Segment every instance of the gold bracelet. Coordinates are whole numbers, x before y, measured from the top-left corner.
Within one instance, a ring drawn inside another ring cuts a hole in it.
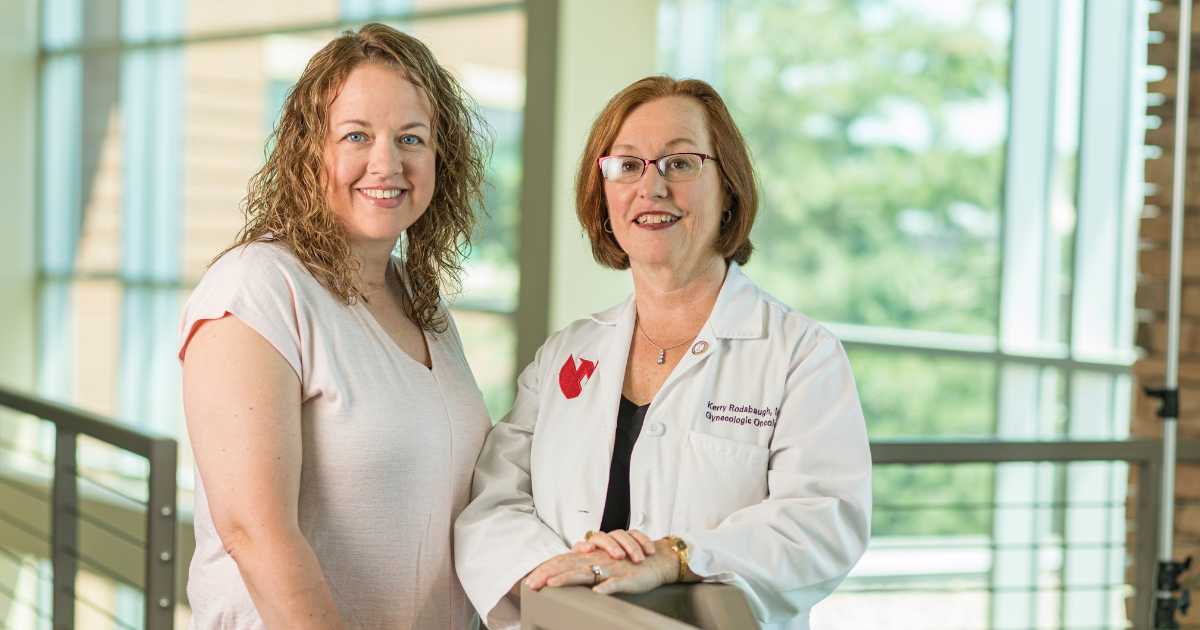
[[[677,578],[677,582],[682,583],[688,571],[688,562],[689,552],[687,544],[680,537],[669,535],[664,538],[670,541],[672,550],[676,553],[679,559],[679,570]]]

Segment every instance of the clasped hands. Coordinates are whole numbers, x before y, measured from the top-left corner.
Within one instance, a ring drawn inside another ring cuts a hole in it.
[[[667,538],[652,542],[643,532],[635,530],[615,530],[607,533],[597,531],[589,540],[576,543],[569,553],[559,555],[543,563],[514,585],[512,593],[519,597],[522,580],[534,592],[546,586],[555,587],[574,585],[584,585],[601,594],[628,593],[640,593],[677,581],[680,561]],[[592,566],[600,567],[600,574],[598,583]],[[695,581],[695,576],[689,571],[685,581]]]

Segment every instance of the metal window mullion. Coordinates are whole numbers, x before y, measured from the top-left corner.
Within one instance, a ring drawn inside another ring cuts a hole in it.
[[[1130,118],[1131,29],[1129,22],[1131,0],[1089,0],[1085,6],[1077,192],[1078,206],[1076,231],[1071,343],[1073,356],[1107,355],[1131,346],[1132,336],[1119,328],[1121,311],[1132,298],[1121,290],[1134,269],[1126,267],[1130,257],[1122,250],[1137,246],[1134,239],[1123,233],[1127,228],[1125,194],[1127,165]]]
[[[1052,125],[1052,69],[1046,60],[1054,57],[1054,3],[1037,0],[1013,0],[1014,23],[1010,67],[1010,117],[1005,176],[1004,232],[1002,242],[999,341],[1000,353],[1014,349],[1035,349],[1044,346],[1042,320],[1047,234],[1046,192],[1048,184],[1048,155],[1044,141]],[[995,550],[990,580],[990,627],[1005,630],[1029,627],[1036,621],[1037,604],[1035,592],[1009,591],[1008,587],[1021,586],[1038,573],[1036,550]],[[1041,380],[1038,366],[999,362],[997,396],[997,436],[1009,439],[1036,439]],[[994,509],[992,541],[998,546],[1036,541],[1037,510]],[[1037,463],[1004,463],[995,466],[995,501],[1003,502],[1010,497],[1026,497],[1036,490]]]
[[[1051,179],[1047,188],[1048,214],[1052,224],[1056,204],[1060,194],[1066,197],[1066,191],[1070,191],[1070,201],[1073,217],[1070,233],[1054,239],[1060,250],[1064,247],[1063,241],[1069,238],[1071,242],[1069,252],[1063,254],[1047,272],[1057,277],[1069,270],[1071,275],[1066,288],[1066,305],[1061,304],[1063,295],[1061,285],[1055,300],[1059,302],[1057,318],[1052,324],[1056,329],[1065,323],[1065,329],[1057,339],[1070,347],[1076,328],[1074,318],[1077,311],[1075,304],[1076,287],[1074,269],[1078,261],[1079,251],[1077,246],[1079,205],[1077,188],[1078,166],[1074,170],[1075,180],[1067,183],[1059,150],[1066,148],[1059,144],[1065,134],[1070,134],[1067,144],[1073,144],[1077,165],[1079,152],[1079,114],[1082,98],[1082,52],[1079,48],[1082,44],[1086,25],[1082,23],[1086,0],[1057,0],[1056,48],[1052,138],[1048,147]],[[1068,389],[1067,403],[1069,424],[1070,394],[1072,374],[1069,370],[1065,375]]]
[[[65,55],[46,61],[41,67],[40,111],[41,145],[39,170],[40,206],[38,268],[43,273],[70,273],[73,269],[78,241],[81,211],[80,186],[82,123],[82,62],[79,55]]]
[[[1055,51],[1055,3],[1042,0],[1015,0],[1009,91],[1010,112],[1005,174],[1002,264],[1001,268],[1000,347],[1006,351],[1016,348],[1039,348],[1044,346],[1042,304],[1047,235],[1047,195],[1049,175],[1049,152],[1047,143],[1052,131],[1053,77],[1052,61]]]
[[[83,0],[44,0],[38,3],[41,9],[41,31],[40,35],[43,45],[47,44],[57,47],[67,47],[78,46],[82,40],[83,28]]]
[[[178,281],[182,265],[182,217],[185,211],[183,166],[182,157],[185,152],[183,128],[185,75],[182,50],[179,46],[155,50],[153,70],[153,93],[146,95],[154,110],[154,136],[149,147],[152,156],[147,181],[149,192],[147,196],[152,205],[147,214],[151,217],[151,237],[146,257],[149,267],[142,275],[159,282]]]
[[[1128,57],[1131,69],[1128,74],[1126,88],[1130,97],[1128,105],[1130,114],[1126,134],[1127,139],[1125,145],[1128,156],[1124,161],[1126,169],[1123,178],[1125,182],[1123,201],[1127,210],[1123,213],[1122,244],[1120,251],[1124,259],[1120,263],[1120,268],[1132,270],[1137,269],[1138,242],[1142,210],[1145,204],[1144,189],[1144,155],[1145,129],[1144,120],[1134,113],[1146,111],[1147,100],[1146,77],[1143,69],[1147,66],[1149,31],[1147,27],[1150,7],[1148,2],[1130,2],[1128,9],[1128,23],[1131,29]],[[1117,341],[1131,345],[1136,323],[1134,294],[1136,290],[1137,274],[1131,273],[1121,279],[1121,294],[1127,296],[1118,307],[1116,329],[1126,339]]]
[[[724,21],[725,0],[676,0],[675,5],[679,19],[677,27],[677,48],[671,60],[670,74],[678,78],[697,78],[708,82],[719,90],[722,83],[720,63],[721,57],[720,51]]]

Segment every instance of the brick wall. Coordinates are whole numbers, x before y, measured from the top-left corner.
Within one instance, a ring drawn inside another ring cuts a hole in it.
[[[1158,401],[1143,394],[1143,386],[1162,387],[1165,371],[1166,317],[1172,175],[1175,126],[1176,69],[1179,0],[1162,2],[1162,10],[1150,16],[1150,31],[1162,34],[1162,42],[1148,45],[1148,64],[1167,68],[1166,78],[1148,84],[1148,115],[1162,120],[1157,128],[1147,130],[1145,145],[1161,149],[1161,156],[1154,158],[1149,152],[1145,170],[1147,186],[1146,206],[1141,220],[1136,305],[1138,312],[1137,345],[1145,350],[1145,356],[1134,365],[1135,406],[1133,411],[1132,434],[1140,436],[1161,436],[1161,422],[1156,415]],[[1189,104],[1187,178],[1185,211],[1180,365],[1179,376],[1180,400],[1179,437],[1200,438],[1200,53],[1200,6],[1193,5],[1193,52]],[[1200,564],[1200,465],[1181,465],[1177,468],[1176,559],[1194,555],[1194,564]],[[1200,629],[1200,615],[1194,606],[1190,615],[1180,618],[1182,628]],[[1194,578],[1199,571],[1195,568],[1184,577]]]

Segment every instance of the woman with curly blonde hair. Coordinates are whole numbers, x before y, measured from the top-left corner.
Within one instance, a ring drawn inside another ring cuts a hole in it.
[[[196,628],[471,628],[478,622],[452,567],[451,525],[467,503],[473,465],[491,424],[440,291],[457,286],[465,247],[477,229],[488,146],[484,124],[459,83],[418,40],[378,23],[340,35],[312,58],[286,101],[267,162],[251,181],[245,207],[247,223],[233,245],[215,260],[184,308],[180,336],[185,411],[196,464],[195,499],[196,550],[187,587]]]

